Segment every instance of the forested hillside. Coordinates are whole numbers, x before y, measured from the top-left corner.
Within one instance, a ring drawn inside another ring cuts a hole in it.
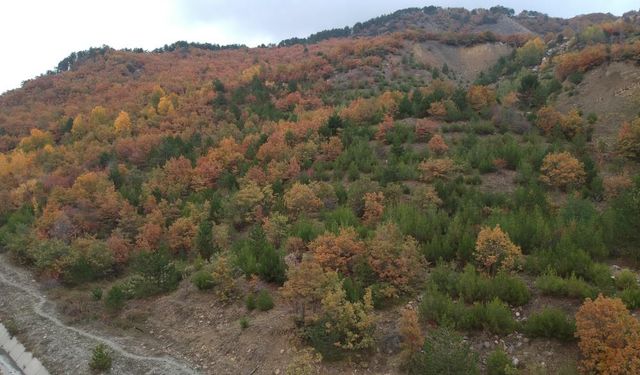
[[[69,55],[56,69],[0,96],[0,250],[54,288],[51,297],[63,303],[62,312],[72,322],[99,322],[125,335],[140,331],[171,344],[204,373],[312,374],[317,373],[502,374],[640,374],[640,286],[637,281],[640,262],[640,17],[633,11],[622,17],[598,14],[566,20],[499,7],[475,11],[431,7],[401,11],[356,25],[257,48],[180,42],[152,51],[97,48]]]

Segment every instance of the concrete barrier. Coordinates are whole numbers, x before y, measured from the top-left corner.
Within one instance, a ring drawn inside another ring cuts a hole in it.
[[[26,375],[49,375],[49,373],[39,360],[32,355],[32,353],[28,352],[24,346],[18,341],[16,337],[12,337],[2,323],[0,323],[0,346],[15,363],[20,371]]]

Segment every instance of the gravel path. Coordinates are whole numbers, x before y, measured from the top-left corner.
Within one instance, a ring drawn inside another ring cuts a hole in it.
[[[51,302],[48,302],[43,293],[39,291],[37,283],[31,279],[29,272],[10,265],[5,254],[0,256],[0,311],[11,314],[24,332],[20,340],[39,358],[52,374],[89,373],[89,363],[91,350],[99,343],[103,343],[111,348],[114,360],[111,374],[147,374],[162,375],[195,374],[199,373],[183,362],[167,356],[152,356],[134,342],[127,342],[127,337],[107,337],[88,328],[67,325],[57,317]]]

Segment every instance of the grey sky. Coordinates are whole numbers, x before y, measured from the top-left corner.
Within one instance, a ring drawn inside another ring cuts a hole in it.
[[[303,36],[329,28],[343,27],[403,8],[436,5],[446,7],[487,8],[497,4],[513,8],[518,12],[524,9],[540,11],[555,16],[569,17],[580,13],[609,12],[618,15],[639,7],[637,0],[586,1],[582,0],[538,0],[532,6],[530,1],[496,0],[417,1],[413,0],[237,0],[116,0],[103,1],[82,0],[14,0],[6,2],[0,15],[0,32],[3,51],[12,51],[0,64],[0,93],[19,86],[21,82],[51,69],[71,52],[105,44],[115,48],[136,47],[151,49],[179,40],[226,44],[241,43],[251,46],[278,41],[295,36]]]

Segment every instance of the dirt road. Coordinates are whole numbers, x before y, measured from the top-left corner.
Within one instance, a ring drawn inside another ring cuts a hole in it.
[[[38,284],[32,279],[28,271],[12,266],[5,255],[0,255],[0,312],[6,316],[12,316],[22,331],[20,339],[48,369],[53,374],[82,374],[90,372],[88,365],[92,349],[99,343],[103,343],[111,348],[114,360],[111,374],[155,374],[159,375],[190,374],[199,374],[192,367],[183,361],[161,354],[152,354],[159,351],[124,337],[111,337],[103,332],[98,332],[94,327],[69,326],[58,317],[53,306],[39,289]]]

